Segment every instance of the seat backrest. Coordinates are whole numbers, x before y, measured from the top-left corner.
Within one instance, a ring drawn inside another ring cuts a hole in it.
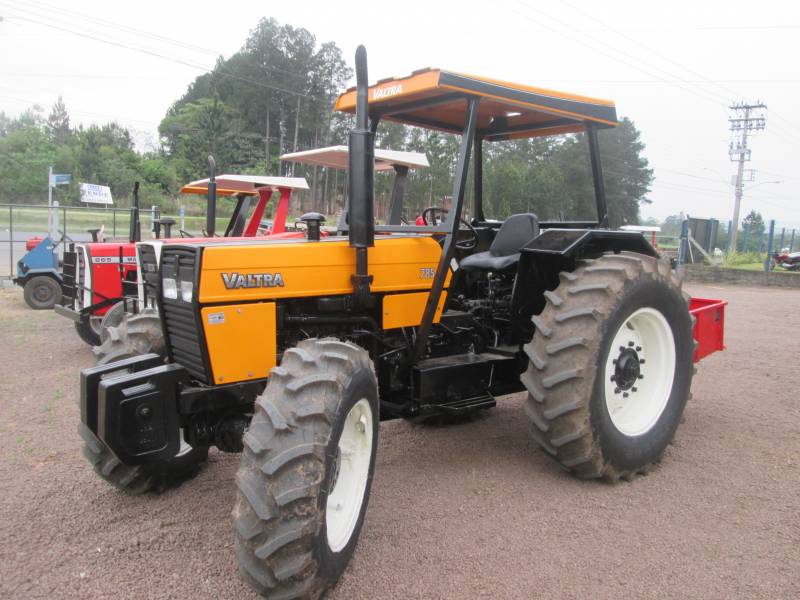
[[[527,213],[513,215],[507,218],[498,231],[489,249],[490,253],[495,256],[507,256],[519,252],[530,240],[539,235],[539,229],[538,220],[535,214]]]

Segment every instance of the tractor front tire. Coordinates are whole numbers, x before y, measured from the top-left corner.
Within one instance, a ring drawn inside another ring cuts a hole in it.
[[[83,454],[98,476],[116,488],[130,495],[140,495],[148,492],[159,493],[176,486],[196,475],[207,459],[209,447],[183,447],[177,456],[167,461],[161,461],[150,464],[134,466],[123,464],[111,451],[84,423],[80,423],[78,431],[84,441]]]
[[[166,358],[166,347],[159,314],[155,309],[148,308],[137,314],[125,313],[118,326],[109,326],[103,333],[104,338],[101,344],[94,346],[93,351],[98,365],[106,364],[131,357],[149,353],[155,353]]]
[[[622,252],[582,262],[574,272],[561,272],[559,287],[546,293],[546,306],[533,320],[536,330],[531,342],[524,347],[531,362],[521,379],[529,393],[525,406],[533,435],[541,447],[564,468],[580,478],[629,479],[648,470],[658,460],[673,437],[690,394],[694,348],[688,300],[668,262],[635,253]]]
[[[356,345],[334,339],[309,339],[286,351],[280,366],[272,369],[266,390],[256,403],[255,413],[244,439],[244,451],[236,478],[238,490],[233,515],[236,552],[243,578],[260,593],[270,598],[318,598],[339,579],[354,552],[368,502],[377,445],[379,407],[376,377],[368,353]]]
[[[44,275],[33,276],[26,282],[23,289],[24,298],[29,307],[35,310],[40,310],[51,309],[62,300],[62,289],[60,284],[54,278]]]
[[[94,346],[100,344],[100,326],[101,318],[86,314],[82,316],[80,320],[75,322],[75,328],[78,335],[87,345]]]

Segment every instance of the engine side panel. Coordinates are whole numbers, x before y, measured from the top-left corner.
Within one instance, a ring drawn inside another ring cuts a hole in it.
[[[274,302],[253,303],[207,307],[201,309],[202,323],[206,339],[213,376],[213,382],[218,384],[257,379],[267,377],[271,368],[276,365],[277,346],[276,333],[276,306]]]
[[[346,240],[332,240],[320,242],[272,243],[237,245],[211,245],[203,248],[199,292],[200,304],[265,299],[290,298],[306,298],[350,294],[353,289],[351,277],[355,270],[355,253]],[[376,239],[375,246],[369,249],[369,272],[374,277],[371,287],[372,293],[430,290],[441,252],[439,244],[430,237],[388,237]],[[445,286],[450,284],[449,274]]]

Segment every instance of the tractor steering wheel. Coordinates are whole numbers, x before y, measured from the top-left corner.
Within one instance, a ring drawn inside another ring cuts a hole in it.
[[[181,229],[179,229],[179,231],[180,237],[185,238],[190,238],[194,236],[189,232],[185,230]]]
[[[463,218],[459,218],[460,224],[459,231],[469,231],[472,238],[456,241],[455,245],[457,249],[467,251],[472,250],[477,247],[479,241],[479,237],[477,232],[471,224]],[[426,225],[440,225],[444,220],[444,216],[449,213],[449,209],[435,206],[431,206],[424,209],[421,215],[422,219]],[[438,220],[436,216],[437,212],[440,215]],[[430,214],[430,222],[428,217]]]

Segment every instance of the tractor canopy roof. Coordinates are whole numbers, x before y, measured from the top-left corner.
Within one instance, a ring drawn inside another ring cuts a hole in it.
[[[411,125],[457,133],[463,131],[467,110],[466,98],[477,97],[481,99],[478,109],[477,134],[487,140],[522,138],[585,131],[587,121],[599,127],[612,127],[618,125],[615,105],[612,101],[594,98],[437,69],[421,69],[405,77],[383,79],[368,88],[369,115]],[[356,97],[355,88],[350,88],[337,99],[335,110],[351,113],[355,111]]]
[[[226,174],[217,176],[215,180],[217,185],[217,195],[223,196],[244,195],[258,195],[260,189],[268,187],[274,190],[280,189],[305,190],[310,189],[304,177],[282,177]],[[209,178],[206,178],[188,183],[180,189],[180,193],[204,195],[208,193]]]
[[[343,145],[333,146],[285,154],[281,156],[281,160],[302,164],[326,167],[345,170],[349,168],[348,160],[349,154],[348,146]],[[396,166],[402,166],[412,169],[429,167],[428,159],[424,153],[392,150],[375,148],[374,153],[375,171],[386,171],[391,170]]]

